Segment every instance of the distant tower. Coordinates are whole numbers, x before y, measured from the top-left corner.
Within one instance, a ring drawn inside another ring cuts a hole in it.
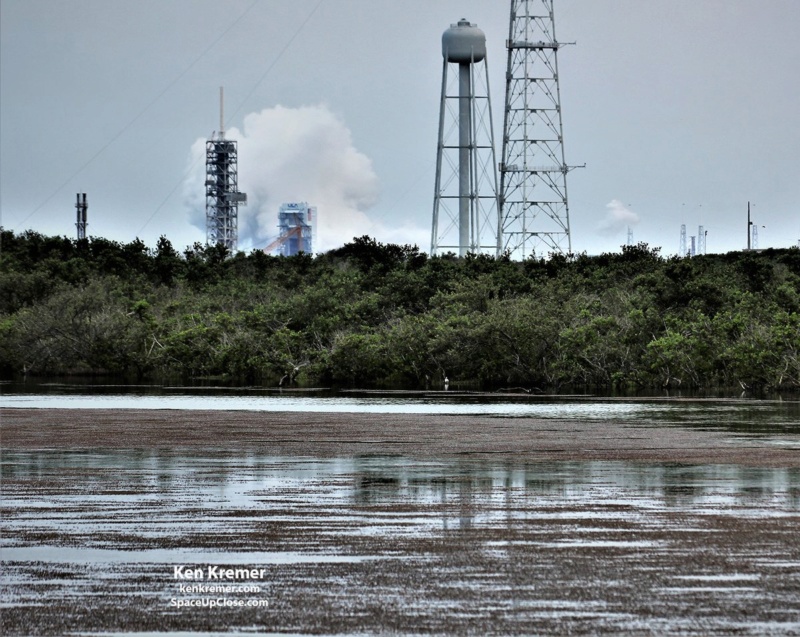
[[[77,239],[80,240],[86,238],[87,219],[88,206],[86,193],[77,193],[76,206],[76,217]]]
[[[237,141],[225,140],[224,127],[224,100],[223,89],[220,87],[220,128],[218,134],[213,134],[206,144],[206,219],[207,245],[223,245],[234,253],[238,248],[238,206],[247,204],[246,194],[238,191],[238,154]]]
[[[629,225],[627,228],[627,244],[628,246],[632,246],[634,241],[633,232],[632,228]]]
[[[687,254],[687,245],[686,224],[681,224],[680,236],[679,251],[678,255],[681,257],[685,257]]]
[[[752,241],[751,246],[753,250],[758,250],[759,246],[758,243],[758,226],[754,223],[752,226]]]
[[[500,252],[500,224],[492,116],[490,99],[485,34],[476,26],[463,19],[446,30],[442,37],[443,70],[431,242],[431,255],[444,251],[456,251],[461,257],[470,252],[487,252],[498,256]],[[457,67],[458,72],[452,74],[457,80],[457,94],[449,76],[450,67]]]
[[[506,87],[503,148],[500,169],[500,190],[503,248],[523,259],[533,254],[545,257],[547,252],[568,253],[572,251],[566,178],[567,173],[574,168],[566,164],[563,143],[563,132],[557,57],[557,52],[564,44],[557,42],[554,25],[553,0],[511,0]]]
[[[698,228],[698,233],[697,254],[702,255],[706,254],[706,231],[705,233],[704,228],[701,224]]]
[[[689,256],[693,257],[696,256],[696,237],[691,235],[690,240],[690,249]]]

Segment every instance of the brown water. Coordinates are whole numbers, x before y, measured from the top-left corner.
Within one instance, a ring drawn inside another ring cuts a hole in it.
[[[800,470],[727,465],[641,464],[626,462],[526,462],[459,459],[412,460],[401,456],[330,458],[264,456],[229,452],[188,454],[171,451],[5,451],[2,456],[2,617],[4,634],[180,634],[279,633],[339,635],[394,634],[633,634],[660,635],[799,634],[800,626]],[[187,584],[218,585],[218,580],[187,581],[176,576],[176,568],[197,569],[205,576],[217,566],[265,569],[261,576],[221,583],[243,587],[228,593],[181,591]],[[224,600],[266,604],[258,607],[186,607],[190,600]]]

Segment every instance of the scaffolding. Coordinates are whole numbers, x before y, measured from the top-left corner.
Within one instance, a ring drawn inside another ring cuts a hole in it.
[[[680,230],[680,236],[678,254],[679,257],[684,257],[688,255],[687,248],[687,235],[686,224],[682,224]]]
[[[206,224],[207,236],[206,240],[208,245],[223,245],[233,253],[238,249],[238,206],[246,204],[246,194],[238,192],[237,142],[216,137],[206,142]]]

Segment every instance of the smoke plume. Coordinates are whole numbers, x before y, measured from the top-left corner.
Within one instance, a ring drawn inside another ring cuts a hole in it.
[[[626,231],[627,227],[637,225],[640,220],[639,216],[628,208],[619,199],[614,199],[606,205],[607,212],[605,217],[599,225],[598,230],[601,234],[608,236],[616,235],[622,232]]]
[[[375,227],[364,212],[378,201],[378,180],[369,158],[354,147],[350,130],[325,105],[291,108],[279,106],[246,115],[241,132],[235,128],[226,131],[226,138],[238,141],[239,190],[247,194],[248,204],[239,208],[239,244],[241,249],[262,248],[278,235],[277,220],[280,204],[290,202],[307,202],[318,209],[317,234],[314,247],[315,253],[328,250],[365,234],[374,235]],[[191,147],[192,173],[184,185],[185,200],[193,225],[205,229],[205,200],[203,184],[205,180],[205,139],[198,139]]]

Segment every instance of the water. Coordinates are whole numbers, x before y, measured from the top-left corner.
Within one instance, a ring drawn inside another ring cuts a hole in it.
[[[310,458],[223,455],[197,456],[168,452],[5,452],[3,458],[3,612],[59,608],[71,618],[73,629],[86,626],[87,614],[122,616],[128,628],[142,627],[146,616],[161,615],[174,631],[190,628],[198,613],[170,611],[170,600],[200,599],[202,594],[182,593],[174,576],[175,564],[207,571],[210,564],[267,568],[260,594],[229,594],[234,599],[267,599],[270,606],[258,616],[215,614],[234,632],[255,624],[260,630],[325,627],[324,634],[358,634],[374,632],[386,621],[386,605],[421,633],[461,633],[468,627],[499,627],[499,633],[576,631],[702,634],[737,630],[745,611],[754,615],[744,625],[772,635],[800,631],[800,551],[795,535],[800,516],[800,470],[716,465],[685,466],[615,462],[541,462],[415,461],[400,457]],[[371,613],[353,615],[352,608],[372,608]],[[104,629],[120,629],[112,620]]]
[[[714,429],[761,434],[800,433],[800,399],[753,400],[744,398],[709,399],[657,398],[625,399],[590,396],[538,396],[436,392],[402,392],[388,393],[366,392],[289,391],[281,392],[256,388],[201,388],[109,385],[93,386],[61,384],[29,385],[7,383],[0,399],[0,407],[72,409],[147,409],[288,412],[471,415],[517,418],[632,421],[643,425],[671,426]]]
[[[395,634],[797,634],[800,630],[800,469],[789,467],[614,461],[527,461],[519,456],[420,458],[378,454],[341,457],[287,456],[247,450],[99,449],[2,449],[2,494],[0,602],[6,634],[126,634],[211,635],[235,633],[361,635],[391,632]],[[514,420],[523,416],[581,421],[624,420],[636,436],[665,427],[734,431],[750,440],[754,453],[775,446],[800,449],[797,402],[731,400],[634,401],[576,397],[558,399],[424,395],[201,394],[129,394],[117,389],[96,397],[71,391],[4,394],[1,406],[18,408],[217,409],[375,413],[479,414]],[[220,582],[236,589],[226,594],[189,591],[181,586],[220,584],[207,578],[220,569],[264,569],[264,576]],[[190,607],[189,602],[224,598],[261,607]],[[175,569],[197,569],[203,580],[181,580]]]

